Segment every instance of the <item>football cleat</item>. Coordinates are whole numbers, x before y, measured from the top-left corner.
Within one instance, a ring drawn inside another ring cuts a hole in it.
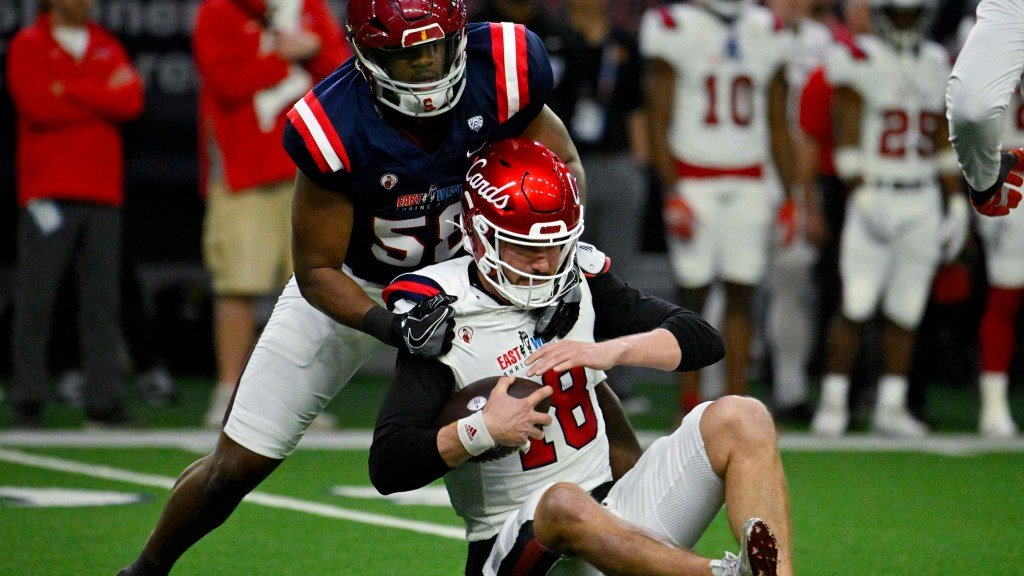
[[[727,551],[722,560],[712,560],[710,564],[713,576],[776,576],[777,572],[778,554],[777,541],[767,524],[759,518],[750,518],[744,525],[740,546],[740,556]]]
[[[872,420],[872,430],[877,433],[889,436],[907,438],[923,438],[929,433],[929,427],[917,419],[904,408],[889,408],[875,411]]]
[[[1013,438],[1018,432],[1018,427],[1008,412],[1000,414],[983,412],[979,424],[979,433],[985,437],[998,439],[1005,438]]]
[[[837,437],[841,436],[846,432],[849,422],[849,415],[848,411],[845,407],[823,404],[818,408],[813,417],[811,425],[811,431],[815,434],[823,436]]]

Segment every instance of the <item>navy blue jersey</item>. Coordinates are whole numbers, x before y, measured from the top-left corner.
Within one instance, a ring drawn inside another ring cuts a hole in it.
[[[397,275],[451,258],[461,250],[461,234],[454,224],[460,212],[461,187],[472,154],[491,141],[520,134],[540,112],[553,86],[553,76],[545,48],[538,37],[521,25],[506,23],[473,23],[467,27],[466,87],[458,104],[447,115],[452,123],[448,137],[435,152],[425,151],[386,122],[377,111],[373,92],[351,59],[315,87],[290,110],[283,143],[298,168],[315,183],[328,190],[346,191],[354,205],[353,228],[345,261],[356,277],[386,285]]]

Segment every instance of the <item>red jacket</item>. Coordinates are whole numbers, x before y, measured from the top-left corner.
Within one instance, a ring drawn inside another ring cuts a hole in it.
[[[89,42],[83,59],[78,63],[55,41],[51,33],[51,18],[44,13],[36,22],[17,33],[10,43],[7,72],[9,88],[17,114],[17,166],[18,200],[21,207],[34,198],[51,198],[120,206],[123,200],[123,151],[119,124],[136,118],[143,110],[143,84],[118,40],[96,24],[89,24]]]
[[[275,54],[261,51],[261,38],[266,32],[261,18],[265,11],[263,0],[204,0],[197,12],[193,38],[195,59],[200,78],[200,144],[205,147],[208,135],[216,143],[228,187],[234,191],[292,179],[296,168],[282,147],[286,107],[281,112],[273,129],[267,133],[259,128],[253,100],[258,91],[277,85],[288,75],[289,62]],[[315,83],[328,75],[349,56],[339,26],[323,0],[304,0],[301,19],[302,27],[318,35],[322,43],[320,53],[303,65]]]

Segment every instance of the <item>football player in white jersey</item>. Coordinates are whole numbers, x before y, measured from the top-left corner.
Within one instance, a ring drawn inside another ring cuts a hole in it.
[[[906,406],[907,377],[917,329],[927,301],[934,273],[941,260],[952,261],[963,247],[969,222],[969,209],[959,186],[959,168],[947,137],[947,125],[942,114],[944,87],[950,72],[945,49],[922,38],[933,8],[933,0],[870,0],[872,27],[877,35],[859,35],[854,45],[837,47],[826,61],[826,77],[836,89],[833,105],[836,140],[835,162],[838,176],[852,185],[840,248],[843,307],[832,328],[820,402],[811,427],[819,434],[841,435],[849,424],[848,400],[849,378],[863,326],[879,309],[885,321],[882,331],[884,364],[871,426],[878,432],[902,436],[923,436],[928,427],[911,415]],[[938,184],[939,176],[948,195],[945,210]]]
[[[640,48],[649,63],[645,80],[650,119],[652,160],[663,184],[669,252],[681,303],[694,310],[702,310],[710,287],[718,280],[723,283],[726,302],[723,325],[727,351],[726,392],[744,394],[750,340],[749,301],[765,273],[771,226],[780,195],[768,176],[773,162],[787,198],[794,173],[792,143],[787,120],[787,86],[784,67],[794,53],[793,33],[778,22],[770,11],[745,0],[699,0],[692,4],[675,4],[648,10],[640,26]],[[681,380],[684,411],[699,402],[697,377],[693,372]]]
[[[979,328],[979,354],[981,373],[979,379],[979,390],[981,402],[979,418],[979,432],[986,436],[1004,438],[1016,435],[1018,428],[1011,415],[1008,397],[1009,370],[1015,345],[1017,320],[1024,294],[1024,218],[1019,214],[1004,218],[988,218],[979,212],[975,220],[978,233],[984,245],[988,290],[985,308]],[[1024,100],[1018,91],[1012,98],[1005,117],[1005,131],[1003,141],[1012,146],[1024,146]]]
[[[1000,137],[1003,129],[1003,117],[1015,88],[1020,84],[1024,67],[1024,4],[1019,0],[982,0],[977,7],[977,22],[967,39],[949,79],[946,98],[951,140],[970,188],[971,203],[979,213],[989,216],[1003,216],[1019,204],[1024,180],[1018,172],[1024,171],[1024,148],[1001,153]]]
[[[617,365],[647,366],[667,370],[693,370],[721,359],[725,348],[720,335],[696,314],[630,288],[607,271],[611,262],[591,246],[576,243],[584,224],[574,179],[560,160],[540,144],[522,139],[498,141],[483,150],[473,163],[464,186],[462,224],[470,255],[399,277],[385,292],[385,300],[399,311],[424,298],[454,298],[456,340],[451,351],[433,360],[400,353],[395,379],[381,407],[370,455],[370,478],[381,493],[412,490],[443,476],[455,509],[465,521],[469,546],[466,575],[636,573],[655,574],[792,574],[786,482],[778,455],[773,421],[763,405],[754,399],[732,396],[699,405],[673,434],[657,441],[642,455],[619,403],[605,381],[604,370]],[[505,393],[510,378],[500,380],[481,411],[437,429],[435,419],[455,391],[482,378],[503,375],[530,379],[546,385],[522,401]],[[710,561],[689,551],[725,502],[730,524],[741,545],[741,554]],[[559,335],[547,341],[536,336],[538,306],[575,292],[579,315],[560,325]],[[522,449],[490,462],[468,461],[498,444]],[[552,401],[545,415],[532,408],[546,396]]]

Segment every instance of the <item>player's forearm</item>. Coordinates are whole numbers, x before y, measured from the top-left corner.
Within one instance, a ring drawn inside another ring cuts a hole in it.
[[[341,270],[330,268],[304,268],[297,266],[295,272],[298,285],[303,296],[310,304],[336,321],[352,328],[362,329],[364,318],[369,310],[377,305],[353,279]]]
[[[950,140],[953,144],[969,184],[976,190],[986,190],[996,182],[1000,166],[999,148],[1004,112],[1024,70],[1024,9],[1016,2],[990,2],[981,3],[977,12],[978,20],[967,39],[952,72],[946,94],[947,113],[950,123]]]
[[[770,143],[773,158],[782,187],[786,197],[791,197],[796,175],[795,149],[788,118],[787,101],[789,89],[784,74],[780,71],[769,85],[769,109]]]
[[[808,212],[817,212],[819,208],[817,179],[821,153],[819,144],[813,138],[806,134],[801,134],[797,139],[796,145],[798,161],[796,165],[796,186],[803,191],[803,200],[805,208]]]
[[[438,453],[434,446],[434,430],[395,426],[377,426],[371,446],[369,460],[369,472],[372,484],[380,493],[385,494],[414,490],[427,485],[441,477],[452,468]]]
[[[792,199],[792,193],[794,189],[796,169],[794,141],[789,132],[788,127],[780,130],[774,130],[771,139],[771,147],[774,161],[782,188],[786,197]]]
[[[437,449],[442,459],[450,468],[454,468],[469,459],[471,456],[461,441],[458,434],[457,429],[458,421],[449,424],[438,431],[436,440],[437,444]]]
[[[651,331],[617,338],[603,342],[600,346],[605,346],[616,351],[618,358],[617,365],[653,368],[666,371],[674,370],[679,364],[681,359],[681,351],[678,341],[672,333],[662,328],[658,328]]]

